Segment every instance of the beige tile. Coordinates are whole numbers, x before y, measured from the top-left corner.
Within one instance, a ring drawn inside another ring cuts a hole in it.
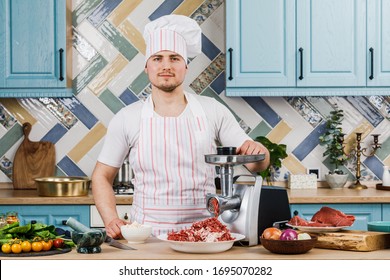
[[[345,144],[345,151],[348,155],[356,146],[356,133],[359,132],[363,133],[362,136],[362,140],[364,140],[372,131],[374,129],[372,125],[365,119],[345,138],[344,142]]]
[[[86,134],[84,138],[75,146],[73,148],[68,154],[69,158],[73,160],[76,164],[105,136],[107,130],[105,126],[100,123],[99,123],[91,130],[90,130],[88,134]]]
[[[291,173],[292,174],[306,174],[306,170],[305,166],[302,165],[300,161],[298,161],[295,157],[291,156],[286,157],[288,158],[283,159],[282,163],[284,167],[286,167]]]
[[[126,66],[128,62],[122,55],[118,55],[115,59],[100,72],[91,82],[88,86],[88,87],[95,95],[99,95],[107,86],[114,77],[117,76],[120,71]]]
[[[121,24],[127,17],[142,1],[143,0],[123,0],[120,5],[118,5],[116,9],[112,12],[108,18],[109,21],[115,26],[117,26]]]
[[[118,26],[118,30],[122,33],[122,35],[128,39],[133,45],[135,47],[143,54],[145,54],[146,45],[142,34],[130,21],[126,20],[123,23]]]
[[[181,5],[179,5],[177,9],[173,12],[173,14],[177,14],[189,16],[201,5],[203,4],[204,0],[184,0]]]
[[[34,125],[37,121],[37,119],[28,112],[24,107],[20,105],[17,99],[11,98],[3,98],[5,99],[1,99],[1,102],[4,107],[22,124],[26,122],[28,122],[32,125]]]
[[[280,143],[282,140],[292,129],[284,120],[280,122],[273,128],[271,132],[267,134],[267,138],[271,141],[275,143]]]

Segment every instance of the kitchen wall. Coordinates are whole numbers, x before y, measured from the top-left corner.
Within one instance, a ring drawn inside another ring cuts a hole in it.
[[[34,125],[29,138],[34,141],[45,140],[55,142],[56,152],[56,175],[91,175],[98,154],[102,146],[108,123],[115,113],[125,106],[139,99],[144,99],[150,92],[150,85],[143,71],[145,46],[142,37],[143,27],[150,21],[163,15],[173,13],[187,15],[195,19],[203,30],[203,53],[191,61],[189,74],[185,82],[186,90],[193,93],[211,96],[228,106],[235,115],[243,128],[253,138],[259,135],[265,135],[274,142],[286,144],[289,156],[283,162],[283,167],[276,175],[276,180],[286,180],[288,173],[298,174],[306,173],[307,168],[319,168],[322,180],[328,169],[327,160],[322,156],[323,147],[318,144],[319,131],[324,124],[324,119],[335,103],[346,112],[343,127],[348,148],[354,147],[355,132],[363,132],[363,147],[368,146],[372,140],[371,133],[380,133],[381,148],[373,158],[362,157],[362,181],[380,180],[383,165],[390,165],[389,151],[390,143],[389,133],[390,98],[378,96],[354,97],[264,97],[228,98],[224,94],[225,32],[224,1],[220,0],[73,0],[68,3],[73,34],[72,43],[72,59],[71,76],[74,92],[74,98],[0,99],[0,182],[11,182],[12,174],[12,163],[15,153],[21,142],[21,124],[28,121]],[[354,158],[345,166],[350,172],[350,178],[354,179],[355,169]]]

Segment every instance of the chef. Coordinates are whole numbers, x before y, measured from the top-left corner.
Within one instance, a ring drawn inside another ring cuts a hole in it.
[[[152,225],[154,235],[189,227],[193,222],[209,218],[210,214],[206,209],[205,197],[207,193],[215,193],[214,179],[215,175],[215,167],[205,162],[204,154],[215,154],[217,145],[237,147],[237,154],[243,155],[266,154],[265,161],[247,164],[246,167],[253,172],[266,169],[269,164],[269,151],[261,144],[254,141],[245,133],[229,110],[213,98],[190,93],[183,91],[183,82],[188,69],[188,57],[194,57],[201,52],[201,30],[197,22],[185,16],[177,15],[167,15],[159,18],[145,25],[144,38],[146,43],[145,64],[145,71],[151,83],[152,91],[149,97],[144,101],[138,101],[129,105],[121,110],[114,116],[109,125],[103,147],[92,175],[92,189],[95,203],[104,223],[108,235],[114,238],[121,238],[120,226],[126,223],[118,217],[113,189],[113,180],[127,155],[134,174],[134,194],[130,214],[130,221]]]

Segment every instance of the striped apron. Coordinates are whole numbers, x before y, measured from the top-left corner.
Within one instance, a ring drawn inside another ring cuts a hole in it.
[[[154,115],[152,98],[150,96],[144,104],[141,117],[140,132],[138,143],[130,152],[130,160],[135,176],[133,203],[130,212],[131,220],[144,224],[152,225],[154,235],[175,231],[191,226],[193,222],[210,217],[210,213],[206,209],[206,202],[205,197],[207,193],[215,193],[214,176],[214,170],[213,166],[205,162],[204,155],[215,152],[215,144],[211,137],[208,123],[203,109],[198,101],[190,94],[186,94],[187,104],[186,110],[190,110],[192,116],[186,117],[162,117]]]

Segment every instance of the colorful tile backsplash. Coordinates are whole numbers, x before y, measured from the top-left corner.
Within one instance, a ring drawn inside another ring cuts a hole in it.
[[[72,74],[74,98],[0,99],[0,182],[11,182],[12,174],[12,160],[23,138],[22,123],[28,121],[34,125],[29,138],[34,141],[45,140],[56,144],[56,175],[82,175],[90,176],[101,148],[109,121],[121,108],[138,100],[146,98],[150,93],[150,84],[143,70],[145,46],[142,36],[144,25],[151,20],[170,13],[187,15],[195,19],[203,30],[202,54],[191,61],[189,65],[189,73],[185,83],[187,92],[211,96],[223,103],[232,111],[243,129],[253,138],[259,135],[265,135],[274,142],[286,144],[289,156],[283,161],[283,166],[276,175],[276,180],[286,180],[289,173],[297,174],[306,172],[306,168],[320,168],[322,176],[328,172],[329,164],[328,160],[322,156],[323,147],[319,145],[318,137],[323,131],[326,117],[336,103],[345,110],[345,118],[343,125],[348,149],[354,146],[355,132],[364,132],[362,145],[369,147],[372,133],[379,133],[382,146],[374,157],[366,158],[362,156],[362,180],[381,180],[382,166],[390,164],[390,132],[389,128],[390,110],[390,97],[377,96],[353,97],[259,97],[227,98],[224,93],[225,84],[224,13],[225,6],[223,0],[171,0],[167,1],[131,0],[73,0],[71,5],[73,38],[73,59]],[[343,167],[350,175],[350,179],[354,179],[355,163],[352,159]]]

